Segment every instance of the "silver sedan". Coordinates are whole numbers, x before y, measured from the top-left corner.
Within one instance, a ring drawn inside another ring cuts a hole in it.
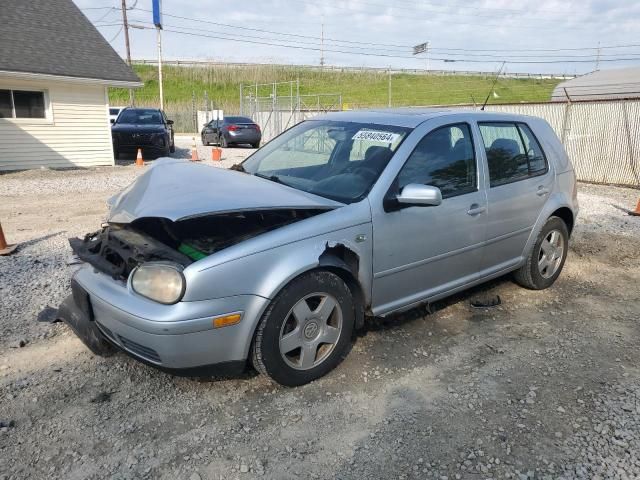
[[[560,276],[578,209],[575,175],[564,149],[549,125],[539,118],[465,110],[425,110],[333,112],[296,125],[229,170],[172,159],[160,160],[129,187],[112,199],[108,221],[100,230],[70,242],[74,251],[87,264],[74,275],[71,294],[61,307],[59,315],[95,353],[106,354],[117,348],[148,364],[177,374],[202,375],[239,372],[249,364],[282,385],[296,386],[317,379],[337,366],[348,352],[355,333],[370,317],[384,316],[426,304],[509,272],[526,289],[545,289]]]

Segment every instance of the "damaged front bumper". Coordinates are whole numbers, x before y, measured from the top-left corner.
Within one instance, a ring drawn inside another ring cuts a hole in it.
[[[235,374],[245,366],[253,330],[255,323],[267,306],[268,299],[254,295],[245,295],[192,302],[182,302],[172,305],[162,305],[132,294],[124,282],[119,282],[89,266],[85,266],[76,273],[73,280],[73,294],[62,303],[59,312],[59,318],[69,324],[78,337],[96,354],[103,355],[110,353],[113,346],[148,364],[172,373],[182,375]],[[216,329],[212,325],[215,317],[239,312],[242,316],[238,324]]]

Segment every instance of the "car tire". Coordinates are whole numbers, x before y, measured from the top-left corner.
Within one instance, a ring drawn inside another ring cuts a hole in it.
[[[201,141],[203,146],[208,146],[211,144],[205,140],[205,136],[203,134],[201,137]]]
[[[256,143],[251,144],[251,147],[254,149],[258,149],[260,146],[260,142],[256,142]]]
[[[256,330],[251,353],[251,359],[255,369],[280,384],[286,386],[299,386],[320,378],[337,366],[346,356],[350,350],[355,318],[354,302],[349,288],[339,276],[327,271],[314,271],[299,276],[286,286],[272,301],[263,315]]]
[[[173,136],[171,139],[170,149],[169,147],[169,153],[175,153],[175,141]]]
[[[558,217],[552,216],[547,221],[539,233],[530,252],[527,257],[524,265],[514,272],[515,281],[522,287],[534,290],[539,290],[548,288],[556,281],[562,270],[567,256],[569,235],[567,226],[563,220]]]
[[[223,136],[225,135],[221,135],[220,138],[220,146],[223,148],[228,148],[229,146],[227,139]]]

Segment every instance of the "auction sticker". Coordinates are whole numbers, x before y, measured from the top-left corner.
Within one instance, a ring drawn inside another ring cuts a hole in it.
[[[398,139],[400,135],[396,133],[387,132],[383,131],[367,130],[359,130],[352,138],[352,140],[363,140],[384,143],[394,143]]]

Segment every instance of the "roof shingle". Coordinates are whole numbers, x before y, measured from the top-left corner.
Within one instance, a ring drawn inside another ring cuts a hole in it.
[[[135,74],[71,0],[2,0],[0,10],[0,71],[24,72],[104,80],[131,82],[141,82]]]

